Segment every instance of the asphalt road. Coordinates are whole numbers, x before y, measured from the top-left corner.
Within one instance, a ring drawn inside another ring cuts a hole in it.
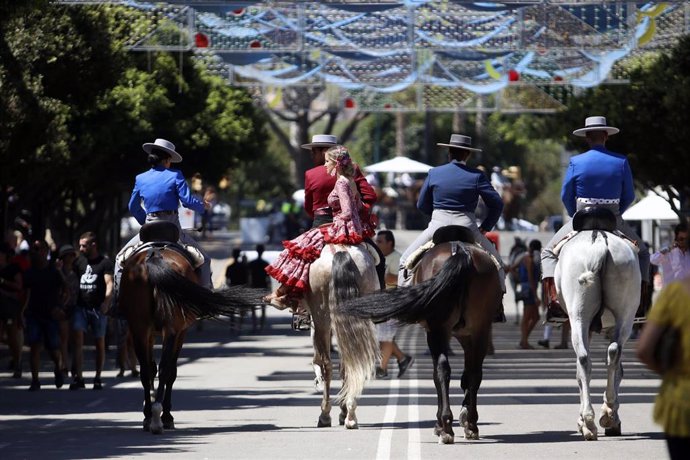
[[[480,441],[466,441],[456,423],[455,445],[439,445],[432,431],[437,407],[431,365],[423,331],[417,326],[406,326],[397,336],[401,348],[416,357],[416,362],[403,378],[370,381],[357,409],[361,429],[349,432],[342,427],[316,428],[321,396],[314,391],[311,364],[312,350],[308,333],[290,331],[288,314],[269,309],[265,329],[254,333],[246,320],[240,334],[226,321],[204,322],[201,329],[191,328],[180,361],[172,400],[177,429],[155,436],[141,430],[143,389],[137,379],[115,377],[114,353],[109,352],[102,391],[91,390],[93,348],[87,346],[85,370],[87,389],[75,391],[53,388],[51,368],[45,363],[41,374],[42,390],[28,393],[28,371],[22,380],[11,379],[8,371],[0,371],[0,456],[4,458],[122,458],[126,457],[272,459],[387,459],[480,458],[544,459],[563,458],[658,459],[667,457],[663,436],[651,416],[659,380],[636,361],[633,351],[636,341],[630,341],[624,353],[625,375],[620,396],[623,437],[605,438],[602,428],[597,442],[584,442],[576,431],[579,398],[575,375],[575,357],[572,350],[517,350],[519,331],[512,318],[494,328],[495,355],[487,358],[478,402]],[[597,414],[604,388],[604,341],[596,335],[593,346],[593,402]],[[463,359],[460,345],[453,342],[451,400],[456,417],[461,403],[459,377]],[[208,245],[217,258],[214,265],[221,267],[224,243]],[[539,325],[532,335],[532,344],[542,335]],[[396,374],[393,363],[388,374]],[[331,414],[337,421],[337,407]],[[3,347],[0,357],[7,357]]]

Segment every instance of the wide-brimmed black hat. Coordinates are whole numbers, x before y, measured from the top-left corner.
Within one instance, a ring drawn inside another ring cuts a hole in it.
[[[481,149],[471,147],[472,141],[471,137],[459,134],[452,134],[449,143],[437,143],[438,146],[443,146],[451,148],[458,148],[465,149],[471,151],[481,152]]]

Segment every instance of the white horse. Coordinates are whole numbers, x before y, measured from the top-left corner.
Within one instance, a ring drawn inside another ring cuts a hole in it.
[[[618,394],[623,372],[621,357],[623,348],[631,333],[634,317],[640,301],[640,284],[641,276],[636,252],[629,243],[612,233],[598,230],[584,230],[574,236],[562,247],[555,273],[555,280],[560,300],[567,309],[570,321],[573,347],[577,356],[577,377],[581,402],[578,423],[578,430],[586,440],[597,440],[597,429],[590,397],[591,358],[589,354],[590,330],[593,321],[602,308],[612,314],[615,322],[614,326],[605,330],[610,342],[607,352],[607,384],[599,422],[608,437],[621,435],[621,423],[618,412]]]
[[[326,245],[318,259],[312,263],[309,274],[310,290],[304,299],[312,318],[312,336],[314,347],[314,356],[313,363],[316,376],[316,389],[322,389],[323,397],[317,427],[331,427],[331,417],[330,386],[332,375],[331,346],[331,332],[333,327],[339,347],[341,362],[340,372],[343,383],[337,399],[341,409],[339,423],[349,429],[357,429],[358,425],[355,413],[357,401],[363,390],[365,381],[372,377],[379,354],[379,348],[374,325],[370,320],[348,317],[336,313],[335,306],[345,301],[379,289],[379,283],[376,271],[376,262],[364,243],[357,246]]]

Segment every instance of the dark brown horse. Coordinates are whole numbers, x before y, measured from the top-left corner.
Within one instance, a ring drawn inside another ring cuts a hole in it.
[[[452,427],[453,416],[449,400],[449,387],[451,372],[448,356],[450,336],[456,337],[464,349],[465,365],[461,380],[464,397],[459,418],[467,439],[478,439],[477,393],[481,383],[483,362],[489,346],[492,322],[500,307],[502,296],[496,265],[488,253],[472,242],[471,233],[462,227],[444,227],[433,237],[437,244],[423,256],[415,271],[412,286],[388,290],[347,302],[342,307],[347,314],[382,321],[393,318],[406,323],[420,323],[427,330],[427,341],[433,360],[434,378],[438,399],[437,421],[434,432],[444,444],[454,443],[454,433]]]
[[[187,328],[198,319],[220,315],[229,315],[239,310],[253,308],[258,295],[253,295],[245,289],[236,287],[220,291],[213,291],[201,286],[191,262],[180,246],[168,243],[150,243],[146,249],[128,258],[123,269],[120,285],[120,310],[129,324],[141,370],[140,376],[144,391],[144,430],[157,434],[174,427],[174,419],[171,413],[171,397],[172,387],[177,375],[177,361],[183,345]],[[162,333],[163,341],[159,372],[159,384],[152,403],[152,391],[157,370],[153,352],[155,334]]]

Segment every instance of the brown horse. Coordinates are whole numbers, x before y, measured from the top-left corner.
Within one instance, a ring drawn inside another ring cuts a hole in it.
[[[228,288],[222,291],[213,291],[201,286],[197,274],[183,248],[171,243],[149,243],[144,251],[139,252],[128,258],[123,269],[120,285],[120,311],[128,322],[141,370],[140,376],[144,391],[144,430],[157,434],[174,427],[174,419],[171,413],[171,397],[172,387],[177,375],[177,362],[184,340],[187,328],[198,319],[220,315],[228,315],[240,310],[253,308],[257,295],[239,287]],[[153,353],[156,332],[161,332],[163,339],[159,373],[159,384],[152,404],[152,391],[157,371]]]
[[[420,323],[427,331],[427,341],[433,360],[434,378],[438,399],[437,421],[434,431],[440,442],[445,444],[454,443],[454,433],[452,427],[453,416],[449,400],[449,387],[451,372],[448,356],[450,339],[453,335],[463,346],[465,357],[465,365],[461,381],[464,397],[459,419],[467,439],[478,439],[477,393],[481,383],[483,362],[489,346],[492,323],[501,305],[502,294],[496,266],[489,254],[473,242],[471,233],[463,227],[450,226],[439,229],[433,240],[438,243],[425,254],[417,266],[413,280],[413,286],[384,291],[347,302],[341,308],[346,314],[382,321],[393,318],[406,323]]]

